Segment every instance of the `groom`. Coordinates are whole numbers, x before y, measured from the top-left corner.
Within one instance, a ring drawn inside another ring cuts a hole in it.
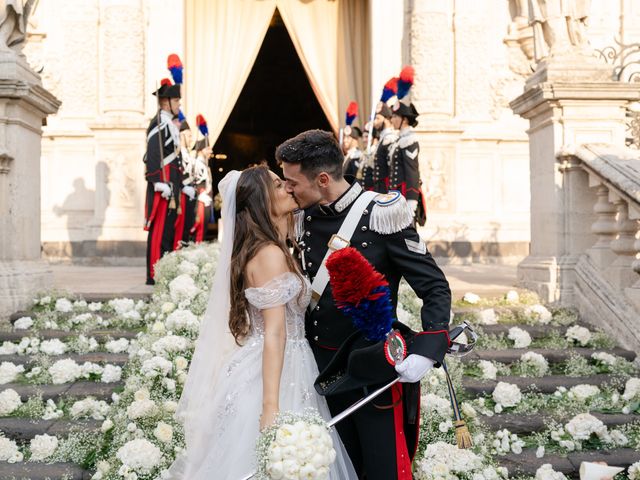
[[[415,384],[435,365],[442,361],[449,343],[448,332],[451,298],[448,282],[413,227],[413,215],[403,196],[393,194],[376,196],[358,212],[359,198],[366,194],[357,182],[344,178],[342,168],[343,158],[333,133],[310,129],[285,142],[276,149],[276,158],[282,165],[287,187],[304,211],[300,232],[301,264],[313,283],[312,304],[306,319],[307,336],[320,371],[324,370],[342,343],[356,331],[350,320],[335,305],[329,285],[315,278],[325,276],[321,267],[329,246],[335,249],[351,244],[387,279],[396,306],[399,281],[404,277],[423,302],[421,316],[423,331],[416,336],[406,359],[395,368],[405,386],[398,384],[338,424],[337,429],[358,474],[369,480],[411,480],[411,462],[417,446],[418,422],[409,420],[411,409],[407,404],[410,396],[417,402]],[[326,397],[332,414],[336,415],[364,396],[363,388]],[[345,221],[355,223],[353,232],[347,240],[338,235]]]

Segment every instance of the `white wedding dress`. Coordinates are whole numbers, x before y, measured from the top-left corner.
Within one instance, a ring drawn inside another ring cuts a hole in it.
[[[229,360],[220,374],[216,391],[211,403],[214,415],[210,438],[210,446],[203,462],[196,468],[189,468],[193,473],[189,480],[239,480],[256,468],[255,446],[259,433],[259,419],[262,409],[262,362],[264,327],[263,309],[286,305],[286,343],[283,368],[281,376],[279,407],[282,412],[289,411],[300,412],[307,408],[316,408],[327,421],[331,417],[325,400],[315,392],[313,384],[318,372],[312,352],[305,336],[304,322],[305,312],[310,299],[310,286],[305,278],[305,293],[299,295],[304,285],[294,273],[286,273],[272,279],[262,287],[245,289],[245,295],[250,305],[249,313],[252,329],[243,346],[237,350]],[[337,434],[334,430],[332,434],[337,455],[330,472],[330,480],[347,480],[357,478],[347,454]]]

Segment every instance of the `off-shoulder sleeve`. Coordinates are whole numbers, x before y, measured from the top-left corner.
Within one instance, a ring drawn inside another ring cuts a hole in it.
[[[302,287],[300,279],[293,272],[287,272],[273,278],[261,287],[247,288],[245,291],[245,295],[250,304],[261,310],[277,307],[286,304],[298,295]]]

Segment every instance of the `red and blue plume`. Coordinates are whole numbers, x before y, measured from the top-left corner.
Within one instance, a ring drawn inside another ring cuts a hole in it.
[[[179,110],[178,115],[178,120],[181,122],[183,122],[186,118],[182,111],[183,110]]]
[[[160,83],[161,85],[167,87],[172,86],[172,83],[170,79],[168,78],[163,78]]]
[[[353,101],[349,103],[346,113],[346,125],[350,126],[351,125],[358,114],[358,104],[354,101]]]
[[[199,114],[198,114],[196,118],[196,123],[199,130],[202,134],[205,138],[208,134],[208,128],[207,123],[203,115]]]
[[[181,60],[177,54],[169,54],[167,61],[167,67],[170,71],[175,84],[183,84],[183,66]]]
[[[414,82],[415,69],[411,66],[405,66],[402,70],[398,79],[397,94],[398,99],[402,99],[406,96]]]
[[[381,97],[380,101],[385,103],[392,97],[397,94],[398,88],[398,83],[399,77],[393,77],[385,83]]]
[[[395,318],[390,289],[385,277],[374,268],[359,251],[352,247],[348,247],[332,253],[326,261],[326,266],[329,273],[333,297],[338,308],[351,318],[355,327],[362,332],[367,339],[373,341],[384,340],[391,329]]]

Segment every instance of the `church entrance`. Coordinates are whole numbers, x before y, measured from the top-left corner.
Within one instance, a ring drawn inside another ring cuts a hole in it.
[[[232,112],[214,146],[214,164],[211,171],[215,178],[231,169],[243,169],[250,165],[265,162],[277,172],[277,167],[274,156],[276,147],[285,140],[305,130],[315,128],[331,130],[329,123],[312,89],[302,64],[280,15],[276,9],[265,37],[249,76],[234,107]]]

